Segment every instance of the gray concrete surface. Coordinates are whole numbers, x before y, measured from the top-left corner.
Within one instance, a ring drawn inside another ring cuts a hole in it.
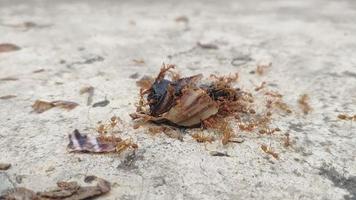
[[[112,192],[101,199],[324,199],[356,199],[356,123],[339,121],[335,117],[340,113],[356,114],[356,2],[352,0],[334,0],[219,1],[28,1],[0,0],[0,43],[12,43],[22,47],[20,51],[0,54],[0,77],[17,77],[18,81],[0,81],[1,95],[17,95],[16,99],[0,100],[0,162],[12,163],[11,169],[0,173],[0,189],[22,186],[38,191],[53,186],[60,180],[82,180],[83,176],[93,174],[113,182]],[[156,75],[162,62],[176,64],[183,75],[190,75],[201,72],[206,75],[213,73],[222,74],[240,72],[242,85],[267,81],[272,89],[280,91],[296,113],[288,117],[278,116],[273,123],[285,132],[289,131],[295,143],[291,149],[282,148],[281,137],[261,137],[256,134],[240,133],[247,140],[241,144],[230,144],[224,148],[219,142],[207,145],[199,144],[186,135],[183,142],[161,135],[154,137],[145,133],[145,129],[132,129],[128,114],[133,112],[138,89],[130,75],[137,72],[141,75]],[[140,146],[135,162],[127,168],[122,164],[126,155],[105,155],[71,154],[66,151],[67,135],[76,128],[91,133],[96,121],[108,119],[115,113],[126,122],[125,137],[132,137]],[[76,101],[81,105],[69,112],[58,109],[53,109],[41,114],[32,113],[31,105],[36,99],[53,100],[62,99]],[[106,99],[110,100],[109,106],[93,108],[86,106],[86,97],[78,95],[80,88],[86,85],[95,86],[94,102]],[[297,97],[304,93],[310,94],[313,113],[304,117],[296,107]],[[259,77],[248,73],[260,62],[272,62],[273,66],[266,76]],[[260,150],[261,143],[271,144],[280,155],[280,160],[274,160]],[[216,44],[220,49],[212,50],[196,48],[196,41]],[[213,157],[208,154],[210,150],[225,151],[233,157]],[[18,25],[25,22],[35,22],[38,26],[27,28]],[[174,21],[179,16],[187,16],[189,23]],[[132,59],[143,59],[145,64],[136,64]],[[39,69],[46,69],[41,73],[31,73]],[[234,59],[241,65],[231,64]]]

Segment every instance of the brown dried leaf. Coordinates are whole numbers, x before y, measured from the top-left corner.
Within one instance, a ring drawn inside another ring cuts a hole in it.
[[[35,70],[31,73],[40,73],[45,71],[45,69],[37,69],[39,70]]]
[[[11,164],[9,163],[0,163],[0,170],[8,170],[11,166]]]
[[[7,43],[4,43],[0,44],[0,53],[10,52],[12,51],[16,51],[22,49],[18,46],[13,44]]]
[[[0,96],[1,101],[2,100],[5,100],[17,97],[16,95],[6,95],[4,96]]]
[[[52,101],[51,103],[56,107],[63,108],[61,109],[71,110],[78,106],[79,104],[74,102],[68,101],[59,100],[57,101]]]
[[[33,108],[35,112],[40,113],[44,112],[54,107],[54,105],[50,102],[43,101],[39,100],[36,100],[34,104],[32,105],[32,109]]]
[[[61,100],[49,102],[40,100],[36,100],[32,107],[35,112],[40,113],[44,112],[54,107],[58,107],[64,109],[71,110],[75,108],[75,107],[80,105],[74,102],[68,101],[63,101]]]

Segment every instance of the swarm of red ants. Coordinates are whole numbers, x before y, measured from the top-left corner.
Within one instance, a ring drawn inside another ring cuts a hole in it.
[[[133,129],[141,127],[146,128],[150,133],[154,134],[162,132],[169,136],[182,140],[183,136],[182,129],[189,130],[189,135],[199,143],[211,143],[219,140],[223,145],[242,142],[239,133],[248,132],[263,135],[273,135],[284,132],[279,128],[273,126],[273,115],[289,115],[293,113],[292,109],[283,101],[283,94],[267,89],[265,82],[249,91],[245,91],[238,87],[239,74],[224,76],[211,75],[204,79],[202,74],[186,77],[182,77],[174,71],[175,65],[163,65],[156,78],[145,76],[136,83],[140,87],[139,100],[136,106],[136,112],[129,114],[134,121]],[[70,141],[68,148],[74,152],[90,152],[94,153],[113,152],[120,153],[128,149],[136,150],[139,146],[130,139],[123,139],[114,135],[121,131],[116,128],[123,124],[120,118],[114,116],[106,123],[100,122],[97,128],[98,136],[91,136],[82,134],[76,129],[69,137]],[[306,115],[312,111],[309,101],[309,96],[305,94],[299,97],[298,104],[302,112]],[[278,160],[279,155],[268,145],[262,143],[261,150]],[[289,147],[293,143],[288,132],[283,134],[283,147]],[[263,75],[265,71],[272,64],[258,66],[254,72],[258,75]],[[356,116],[338,115],[339,119],[356,121]]]

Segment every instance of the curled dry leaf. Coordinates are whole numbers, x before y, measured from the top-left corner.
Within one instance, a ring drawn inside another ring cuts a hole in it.
[[[61,100],[49,102],[40,100],[36,100],[32,107],[35,112],[40,113],[44,112],[52,108],[57,107],[68,110],[71,110],[80,105],[74,102],[68,101],[63,101]]]
[[[0,53],[10,52],[12,51],[16,51],[22,49],[18,46],[13,44],[7,43],[4,43],[0,44]]]

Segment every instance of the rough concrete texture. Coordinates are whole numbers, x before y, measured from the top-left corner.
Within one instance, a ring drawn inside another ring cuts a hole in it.
[[[13,164],[9,170],[0,172],[0,189],[22,186],[38,191],[53,186],[60,180],[82,180],[85,175],[96,175],[113,183],[113,190],[101,199],[324,199],[356,199],[356,123],[337,120],[338,113],[356,114],[356,2],[352,0],[330,1],[314,0],[240,1],[115,1],[28,1],[0,0],[0,43],[12,43],[20,46],[22,50],[0,54],[0,77],[17,77],[18,81],[0,81],[1,95],[17,95],[14,99],[0,100],[0,161]],[[137,73],[141,76],[157,74],[162,62],[176,64],[182,75],[201,73],[207,75],[214,73],[219,75],[240,72],[240,85],[257,84],[267,80],[270,88],[284,94],[285,100],[295,111],[291,116],[278,116],[273,123],[285,132],[289,131],[295,143],[292,148],[283,148],[281,135],[267,137],[256,134],[240,133],[245,139],[245,143],[223,146],[218,142],[206,145],[197,143],[188,135],[184,135],[184,142],[163,135],[151,136],[142,128],[134,131],[129,114],[135,110],[134,104],[138,97],[138,89],[130,75]],[[77,129],[93,134],[96,121],[109,119],[112,115],[118,115],[126,122],[124,137],[132,137],[140,146],[133,163],[125,165],[125,155],[107,155],[73,154],[66,152],[67,134]],[[31,106],[36,99],[51,100],[69,100],[77,102],[81,105],[69,112],[59,109],[53,109],[41,114],[32,113]],[[105,107],[86,107],[86,95],[79,95],[80,88],[87,85],[95,86],[94,103],[108,98],[110,104]],[[309,94],[314,112],[305,116],[298,110],[296,101],[303,92]],[[260,62],[273,62],[272,68],[264,77],[248,73]],[[259,146],[264,143],[269,144],[280,154],[280,159],[276,160],[262,152]],[[197,41],[218,45],[219,49],[203,49],[196,46]],[[208,155],[211,150],[226,152],[232,157],[215,157]],[[27,28],[18,25],[25,22],[35,22],[37,26]],[[190,22],[175,21],[179,16],[186,16]],[[136,63],[132,59],[144,59],[144,64]],[[46,69],[40,73],[32,73],[40,69]]]

